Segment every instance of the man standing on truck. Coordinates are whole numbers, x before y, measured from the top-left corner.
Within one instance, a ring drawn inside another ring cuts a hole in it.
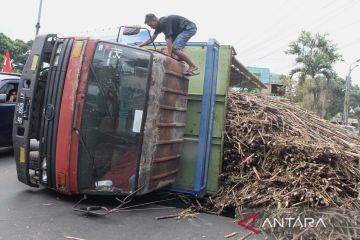
[[[147,40],[139,46],[142,47],[147,45],[153,42],[157,37],[159,33],[164,33],[167,45],[167,52],[164,53],[169,56],[176,55],[181,60],[185,61],[189,66],[189,67],[185,74],[193,76],[194,75],[199,75],[198,68],[184,52],[183,49],[190,38],[196,34],[197,28],[195,24],[189,20],[181,16],[175,15],[170,15],[166,17],[157,18],[154,14],[150,13],[145,16],[145,23],[150,27],[155,30],[154,34]]]

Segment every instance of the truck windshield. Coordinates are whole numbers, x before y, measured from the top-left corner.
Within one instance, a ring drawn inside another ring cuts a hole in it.
[[[79,147],[78,168],[78,180],[79,190],[83,192],[90,191],[117,191],[128,192],[135,189],[135,181],[140,139],[140,132],[147,91],[151,54],[145,51],[115,44],[101,42],[97,44],[93,59],[90,65],[85,101],[80,130],[82,141]]]

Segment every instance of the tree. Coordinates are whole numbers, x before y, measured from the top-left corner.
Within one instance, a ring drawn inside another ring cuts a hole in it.
[[[326,94],[326,98],[329,102],[325,110],[326,111],[325,118],[329,120],[333,117],[339,113],[343,113],[344,103],[344,98],[346,81],[343,78],[339,77],[335,77],[329,81],[327,85]]]
[[[323,79],[329,80],[333,78],[334,75],[333,66],[337,61],[341,60],[341,56],[338,52],[337,46],[332,41],[328,39],[328,34],[322,34],[318,33],[314,35],[307,31],[302,31],[302,32],[298,39],[289,44],[289,49],[284,53],[291,55],[295,55],[296,57],[295,61],[297,66],[291,70],[290,75],[291,79],[295,75],[299,75],[299,85],[302,85],[306,79],[309,79],[311,83],[311,87],[309,89],[313,96],[313,109],[320,116],[324,109],[320,105],[320,100],[321,94],[324,89]]]
[[[13,69],[16,72],[21,72],[23,67],[30,52],[33,41],[24,42],[24,41],[18,39],[14,40],[12,40],[4,34],[0,32],[0,62],[1,66],[3,62],[4,61],[3,56],[7,48],[8,49],[9,49],[12,61]]]
[[[4,60],[4,56],[3,56],[5,53],[6,49],[10,49],[10,48],[12,45],[12,40],[8,37],[2,33],[0,33],[0,63],[2,64]]]

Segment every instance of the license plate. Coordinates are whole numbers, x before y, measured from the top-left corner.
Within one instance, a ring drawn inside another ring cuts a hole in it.
[[[21,92],[20,91],[19,97],[16,104],[16,108],[15,123],[20,125],[23,124],[23,117],[25,109],[25,94]]]

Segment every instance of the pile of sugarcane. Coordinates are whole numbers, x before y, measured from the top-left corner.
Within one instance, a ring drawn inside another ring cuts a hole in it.
[[[226,132],[224,138],[224,151],[220,190],[216,195],[209,198],[200,205],[202,209],[220,214],[232,209],[240,213],[242,209],[256,208],[266,210],[297,208],[343,208],[355,210],[360,208],[360,138],[355,134],[336,125],[322,119],[285,99],[241,93],[231,93],[228,97],[228,102],[226,118]]]
[[[226,118],[226,132],[224,142],[223,174],[221,176],[221,189],[212,200],[216,208],[221,212],[225,207],[248,208],[330,207],[341,207],[360,208],[360,138],[355,134],[320,118],[313,114],[284,99],[240,93],[231,93],[228,98],[228,102]]]

